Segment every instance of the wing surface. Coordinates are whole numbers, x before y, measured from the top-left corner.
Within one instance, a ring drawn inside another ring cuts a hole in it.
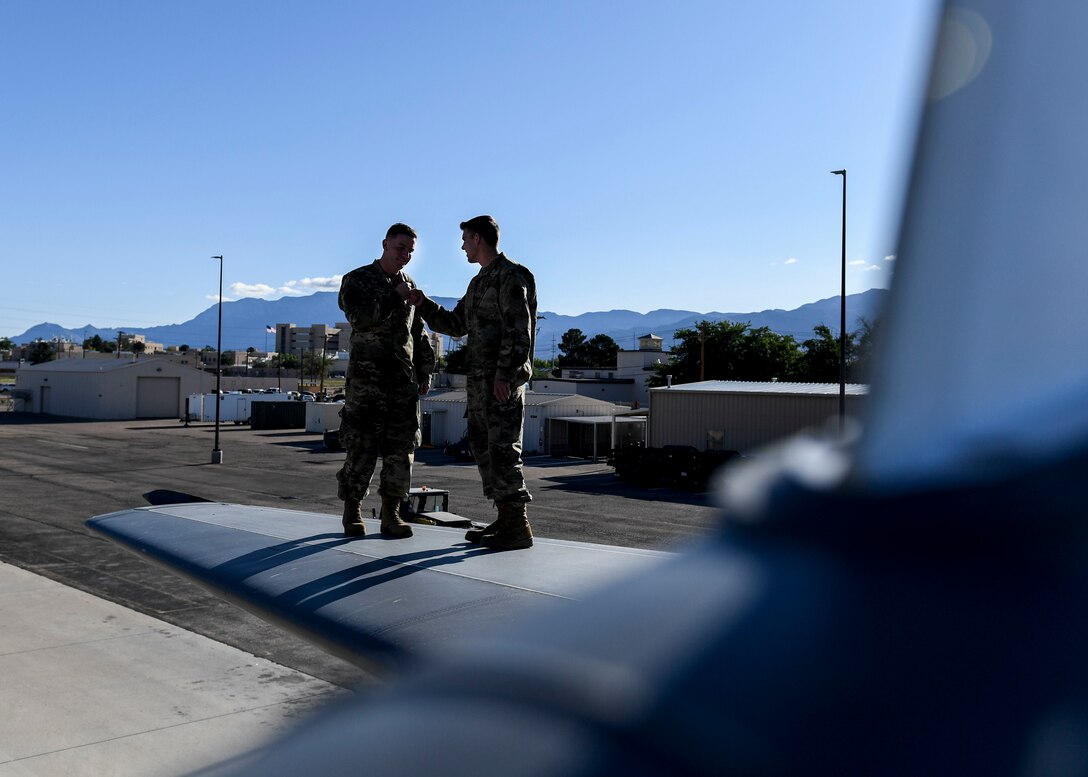
[[[89,519],[90,528],[224,598],[370,670],[396,669],[418,657],[444,652],[453,642],[510,624],[525,615],[565,600],[575,599],[609,581],[650,568],[672,555],[662,552],[538,538],[531,551],[496,553],[463,541],[463,530],[417,525],[410,540],[391,540],[380,537],[378,521],[368,519],[366,537],[344,538],[338,517],[324,514],[210,502],[139,507]]]

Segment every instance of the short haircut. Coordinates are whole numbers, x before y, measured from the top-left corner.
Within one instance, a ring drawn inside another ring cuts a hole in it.
[[[386,239],[392,238],[400,235],[404,235],[416,239],[418,238],[417,234],[411,227],[406,224],[397,222],[388,228],[386,235]]]
[[[489,215],[481,215],[460,223],[460,228],[479,235],[483,241],[492,247],[497,248],[499,240],[499,227],[494,218]]]

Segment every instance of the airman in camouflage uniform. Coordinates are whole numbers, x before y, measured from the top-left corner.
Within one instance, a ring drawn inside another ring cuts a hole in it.
[[[452,311],[440,306],[418,290],[411,291],[409,301],[417,306],[432,330],[458,337],[467,335],[467,361],[468,441],[479,468],[485,495],[495,502],[499,517],[485,529],[469,531],[465,539],[499,551],[531,547],[532,533],[526,515],[526,503],[532,500],[524,481],[521,455],[526,384],[532,374],[537,305],[535,279],[528,269],[498,252],[498,224],[489,216],[480,216],[462,223],[463,248],[470,263],[478,263],[481,269],[469,284],[468,290]]]
[[[345,503],[343,523],[346,536],[357,536],[366,533],[361,514],[361,500],[367,496],[378,455],[382,457],[379,492],[382,500],[381,534],[393,537],[411,537],[413,529],[400,517],[400,502],[408,496],[415,448],[419,433],[419,396],[428,392],[436,358],[417,310],[406,301],[414,283],[403,271],[414,249],[416,233],[405,224],[393,224],[383,242],[383,256],[371,264],[353,270],[343,277],[338,302],[352,328],[344,407],[341,412],[340,438],[347,455],[338,476],[338,495]]]

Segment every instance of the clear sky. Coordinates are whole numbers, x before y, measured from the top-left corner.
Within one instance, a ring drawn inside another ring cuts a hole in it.
[[[460,251],[459,221],[487,211],[502,225],[502,249],[536,273],[541,309],[567,314],[623,308],[739,312],[795,307],[839,292],[841,179],[828,171],[848,168],[848,293],[889,284],[894,267],[895,231],[928,63],[936,6],[932,0],[765,0],[403,2],[43,2],[0,2],[0,333],[14,337],[35,323],[134,327],[176,323],[192,318],[217,298],[218,254],[225,255],[224,298],[275,297],[338,288],[339,275],[377,257],[387,225],[406,220],[421,234],[409,272],[431,295],[460,296],[475,270]]]

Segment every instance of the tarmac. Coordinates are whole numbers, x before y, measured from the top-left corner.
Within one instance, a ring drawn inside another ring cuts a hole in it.
[[[344,454],[325,451],[320,436],[297,430],[254,431],[246,427],[187,426],[168,420],[92,422],[26,414],[0,413],[0,694],[7,713],[0,717],[0,777],[173,776],[237,759],[280,734],[313,707],[341,694],[374,692],[383,681],[240,610],[109,543],[85,527],[86,518],[142,504],[142,493],[162,487],[216,500],[339,514],[334,478]],[[603,462],[527,457],[525,473],[535,500],[529,508],[537,535],[626,546],[665,549],[716,529],[717,512],[706,495],[622,485]],[[419,450],[413,483],[451,490],[451,511],[485,522],[491,518],[474,465],[455,463],[436,450]],[[224,463],[210,464],[214,437],[219,438]]]
[[[171,777],[228,761],[236,762],[255,748],[277,736],[314,706],[349,691],[318,679],[7,564],[0,564],[0,693],[6,713],[0,716],[0,777],[159,777]]]

